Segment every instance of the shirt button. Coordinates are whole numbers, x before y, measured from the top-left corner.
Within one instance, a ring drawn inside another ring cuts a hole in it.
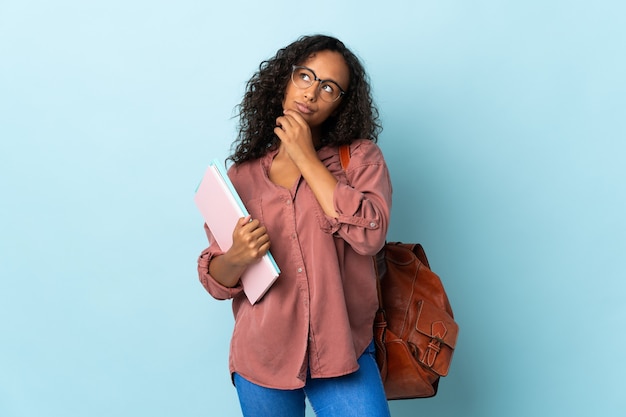
[[[292,239],[296,239],[296,235],[294,232],[291,236]]]
[[[287,206],[291,205],[291,200],[286,200],[286,205],[289,205]]]
[[[303,272],[302,271],[302,268],[298,268],[297,271],[299,273]]]

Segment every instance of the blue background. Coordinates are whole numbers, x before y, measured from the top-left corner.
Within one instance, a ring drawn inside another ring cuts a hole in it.
[[[232,326],[230,303],[211,300],[197,281],[195,258],[206,245],[201,219],[192,201],[193,192],[210,159],[226,157],[235,134],[234,109],[258,63],[301,35],[320,32],[338,36],[361,57],[370,75],[385,128],[379,142],[388,160],[395,189],[390,240],[421,241],[447,289],[462,331],[451,369],[436,398],[390,403],[393,416],[622,416],[626,410],[624,391],[626,309],[624,302],[626,102],[625,3],[618,1],[319,1],[312,3],[265,1],[157,1],[0,0],[0,416],[238,416],[240,411],[227,371],[228,343]]]

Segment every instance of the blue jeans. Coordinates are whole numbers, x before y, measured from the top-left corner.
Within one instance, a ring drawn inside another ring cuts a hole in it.
[[[307,377],[305,388],[293,390],[283,390],[267,388],[254,384],[235,373],[234,380],[244,417],[303,417],[305,413],[305,397],[308,399],[317,417],[389,417],[390,413],[376,361],[373,341],[358,360],[360,367],[358,371],[341,377],[315,379]]]

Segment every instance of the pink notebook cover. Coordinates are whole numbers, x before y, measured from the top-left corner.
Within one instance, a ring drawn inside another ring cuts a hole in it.
[[[207,169],[203,178],[195,193],[194,200],[208,227],[222,250],[227,251],[232,245],[232,233],[239,218],[247,216],[247,212],[224,170],[214,161]],[[245,294],[252,304],[256,303],[267,291],[277,278],[280,272],[269,252],[259,262],[249,266],[242,276],[241,280]]]

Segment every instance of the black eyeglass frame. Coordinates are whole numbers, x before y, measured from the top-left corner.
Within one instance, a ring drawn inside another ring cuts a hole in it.
[[[310,68],[305,66],[292,65],[291,78],[292,83],[298,88],[302,88],[297,85],[294,79],[294,74],[297,69],[303,69],[311,72],[313,76],[313,80],[310,85],[313,85],[314,82],[319,82],[318,89],[319,91],[323,83],[327,82],[336,85],[340,92],[339,95],[331,102],[334,102],[346,94],[346,93],[336,81],[330,79],[326,79],[326,80],[318,78],[314,71]]]

